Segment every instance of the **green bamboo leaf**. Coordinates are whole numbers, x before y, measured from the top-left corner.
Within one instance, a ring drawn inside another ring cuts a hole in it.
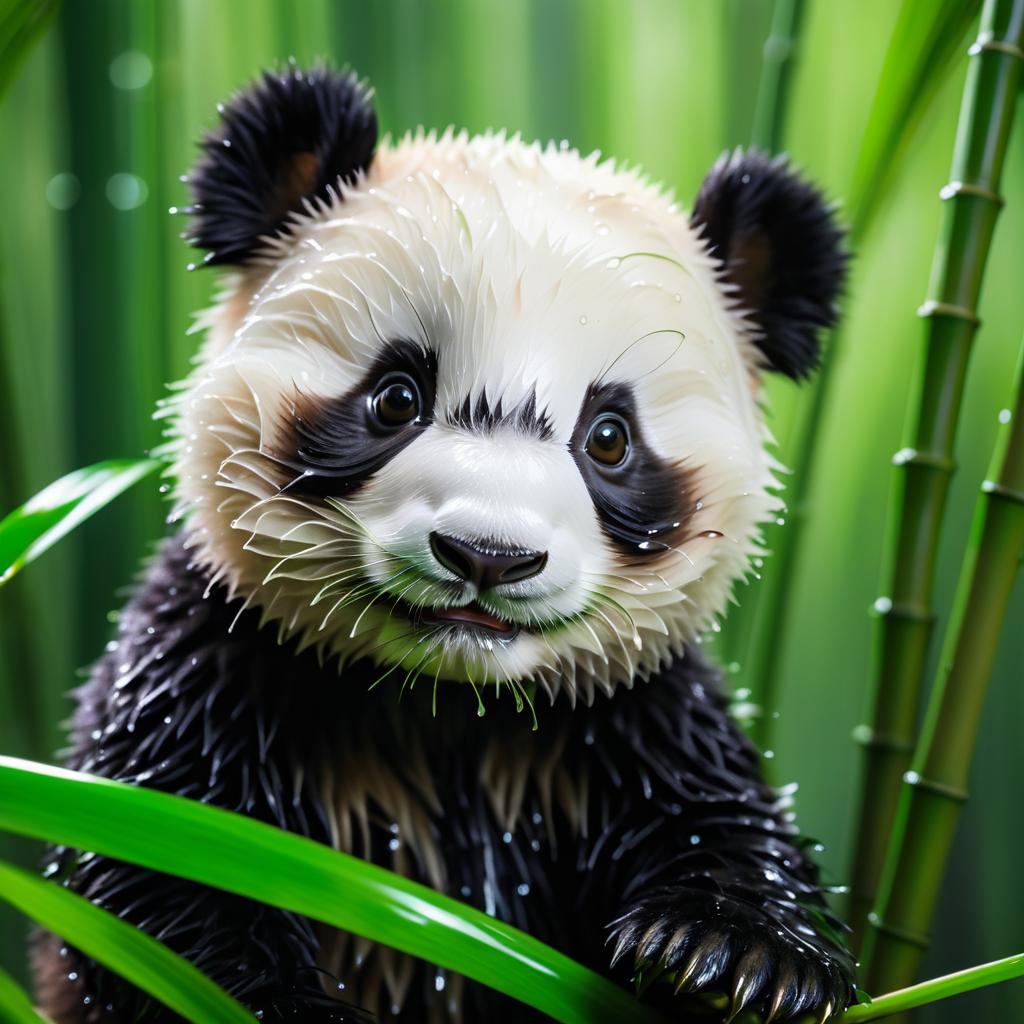
[[[400,950],[472,978],[528,1004],[566,1024],[599,1024],[625,1021],[650,1024],[661,1019],[619,987],[531,937],[476,910],[396,874],[310,840],[230,812],[168,794],[15,758],[0,757],[0,829],[96,852],[222,889],[298,913]]]
[[[888,592],[878,599],[870,724],[860,727],[857,735],[866,751],[851,888],[852,920],[855,936],[861,935],[877,892],[905,772],[910,766],[933,619],[932,592],[938,545],[954,465],[954,446],[967,370],[978,322],[977,307],[1000,206],[1000,182],[1024,60],[1024,0],[986,0],[977,42],[972,46],[948,185],[942,191],[943,206],[928,298],[918,312],[926,324],[919,377],[910,420],[909,444],[893,457],[899,479],[891,497],[892,555],[886,574]],[[907,983],[912,977],[883,975],[882,985]]]
[[[852,1007],[842,1018],[843,1024],[864,1024],[911,1010],[957,995],[985,987],[1021,978],[1024,974],[1024,953],[1013,956],[927,981],[874,999],[869,1003]]]
[[[110,460],[77,470],[57,480],[0,521],[0,585],[11,579],[20,569],[43,553],[86,520],[136,483],[156,470],[163,463],[153,459],[135,460]]]
[[[37,1012],[29,996],[15,981],[10,975],[0,968],[0,1024],[51,1024],[50,1020]]]
[[[890,41],[855,167],[849,193],[849,208],[853,215],[855,236],[861,236],[873,214],[887,182],[901,160],[916,127],[956,56],[980,7],[980,0],[949,0],[939,5],[932,0],[904,0]]]
[[[145,933],[61,886],[44,880],[25,870],[0,862],[0,897],[40,924],[74,945],[90,957],[108,967],[189,1020],[221,1024],[252,1024],[252,1014],[220,989],[194,966]]]

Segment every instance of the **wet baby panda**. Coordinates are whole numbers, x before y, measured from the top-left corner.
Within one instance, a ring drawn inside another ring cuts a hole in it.
[[[635,172],[561,146],[537,146],[502,134],[420,133],[380,146],[369,92],[352,74],[292,68],[265,75],[223,107],[193,172],[190,240],[227,273],[195,368],[167,405],[178,533],[164,543],[120,617],[117,637],[78,696],[71,767],[226,807],[382,865],[479,908],[629,986],[642,976],[647,999],[688,1020],[706,992],[712,1020],[748,1007],[768,1021],[837,1015],[853,998],[853,967],[786,799],[763,781],[758,755],[730,718],[717,673],[696,647],[759,549],[760,526],[781,507],[759,399],[763,373],[802,377],[816,365],[819,330],[833,323],[844,267],[841,236],[822,197],[780,160],[734,152],[711,169],[689,214]],[[59,850],[59,869],[70,888],[159,938],[268,1021],[522,1022],[542,1019],[524,1006],[455,974],[274,908],[95,855]],[[58,1024],[173,1021],[173,1014],[52,936],[35,950],[40,1003]]]

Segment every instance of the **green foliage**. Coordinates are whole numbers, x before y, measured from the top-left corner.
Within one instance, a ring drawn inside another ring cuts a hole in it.
[[[212,1024],[252,1024],[252,1014],[228,996],[188,961],[176,955],[151,937],[61,886],[41,879],[35,874],[0,862],[0,897],[43,926],[73,944],[95,960],[109,966],[166,1005],[191,1020]],[[38,1015],[25,1020],[39,1020]]]
[[[416,125],[506,126],[637,161],[688,199],[720,148],[750,141],[765,36],[776,5],[766,0],[648,0],[625,9],[618,0],[525,0],[521,3],[318,0],[68,0],[25,62],[0,107],[0,134],[13,141],[0,165],[0,515],[74,466],[147,450],[159,439],[148,414],[167,381],[182,376],[197,340],[184,332],[212,291],[211,277],[182,271],[187,258],[165,209],[185,200],[178,176],[192,162],[194,137],[212,120],[214,103],[265,65],[293,53],[302,62],[324,55],[357,68],[375,84],[384,128],[399,133]],[[799,528],[799,557],[769,557],[711,651],[739,662],[735,685],[758,687],[753,656],[736,656],[755,595],[786,614],[760,624],[756,651],[768,651],[778,683],[770,712],[777,780],[799,779],[800,823],[829,846],[823,855],[828,880],[843,881],[856,762],[847,736],[860,714],[869,674],[866,609],[876,592],[889,468],[881,454],[898,447],[914,351],[913,297],[924,293],[937,222],[934,194],[945,178],[966,63],[962,44],[978,3],[874,0],[848,4],[805,2],[797,64],[790,64],[783,148],[838,200],[856,227],[857,249],[842,338],[809,419],[808,394],[771,380],[765,390],[781,458],[799,471],[787,484]],[[109,628],[104,618],[163,524],[152,477],[0,590],[0,751],[47,759],[58,746],[74,671],[100,652]],[[926,975],[1005,953],[1019,944],[1019,924],[1006,910],[1006,893],[1016,890],[1024,832],[1014,771],[1008,771],[1024,709],[1019,677],[1024,635],[1012,629],[1001,641],[973,773],[979,799],[968,804],[941,897]],[[972,503],[994,436],[993,412],[1007,403],[1020,324],[1019,268],[1024,259],[1024,138],[1019,116],[1003,179],[1010,197],[986,273],[986,313],[966,387],[946,521],[950,543],[938,551],[933,602],[942,617],[950,607]],[[1024,1007],[1024,985],[981,992],[918,1012],[921,1024],[1018,1018]],[[0,906],[0,962],[24,978],[24,935]],[[34,862],[37,848],[0,834],[0,856]],[[127,172],[143,183],[129,209],[110,179]],[[1009,622],[1024,616],[1024,587],[1011,594]],[[0,0],[0,12],[22,17],[33,5]],[[770,541],[779,550],[793,532],[782,528]],[[778,580],[788,595],[783,605],[771,598]],[[13,68],[0,46],[0,73]]]
[[[639,1005],[627,992],[529,936],[474,909],[374,865],[299,836],[217,808],[155,791],[0,756],[0,829],[97,852],[250,897],[372,939],[456,971],[524,1001],[566,1024],[610,1024],[624,1020],[655,1023],[657,1016]],[[18,906],[53,927],[54,916],[43,917],[38,899],[52,887],[28,891],[28,882],[18,874],[24,886]],[[80,914],[76,933],[60,932],[102,960],[84,941],[86,904],[78,900],[62,909]],[[11,870],[0,867],[0,896],[14,900]]]
[[[29,996],[6,971],[0,968],[0,1024],[49,1024],[46,1018],[37,1013]]]
[[[0,586],[7,582],[26,565],[38,557],[94,514],[159,466],[159,461],[147,460],[113,460],[75,471],[56,481],[0,521]]]

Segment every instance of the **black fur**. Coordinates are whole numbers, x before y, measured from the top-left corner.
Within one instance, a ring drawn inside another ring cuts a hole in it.
[[[257,626],[258,612],[240,610],[218,587],[205,599],[206,581],[177,539],[166,545],[121,617],[117,640],[78,695],[71,766],[214,803],[326,842],[330,832],[318,782],[341,751],[372,750],[393,768],[428,817],[453,894],[620,979],[663,974],[685,990],[680,1001],[665,982],[651,986],[647,997],[685,1011],[688,994],[718,988],[778,1019],[850,1003],[853,965],[825,906],[814,866],[783,802],[761,779],[756,753],[730,719],[713,670],[691,650],[658,678],[585,708],[563,699],[538,710],[539,730],[505,696],[478,719],[474,695],[458,684],[443,684],[433,718],[430,687],[414,687],[399,698],[400,683],[368,686],[378,675],[366,665],[350,666],[342,677]],[[90,854],[58,850],[52,871],[70,887],[162,939],[269,1020],[356,1021],[359,1015],[324,998],[315,966],[317,939],[309,922],[278,910]],[[175,1018],[101,967],[53,941],[42,943],[37,958],[41,1001],[60,1024],[166,1024]],[[568,780],[586,780],[577,824],[561,798],[549,804],[531,775],[515,824],[500,820],[481,783],[496,752],[558,766]],[[489,989],[468,984],[464,1020],[521,1023],[541,1018]],[[401,1020],[423,1022],[436,1000],[435,969],[419,963]],[[381,808],[373,808],[370,858],[387,866],[393,834]],[[431,769],[430,787],[417,773],[424,763]],[[424,865],[414,861],[413,876],[425,881]]]
[[[701,186],[691,218],[702,230],[712,253],[723,262],[725,279],[736,288],[736,305],[749,312],[760,333],[756,342],[763,355],[765,368],[777,370],[797,380],[811,372],[819,362],[819,331],[837,322],[836,302],[844,284],[847,260],[842,233],[820,192],[797,175],[782,157],[770,159],[757,151],[736,151],[720,158]]]
[[[221,121],[201,142],[203,153],[188,180],[194,203],[184,211],[194,216],[186,239],[207,251],[204,264],[244,264],[260,251],[266,237],[278,232],[292,213],[302,210],[305,200],[328,199],[339,179],[349,184],[370,166],[377,139],[377,122],[368,91],[353,73],[341,73],[323,68],[304,70],[290,64],[283,72],[268,72],[220,109]]]
[[[481,391],[474,404],[468,395],[461,405],[447,416],[449,424],[464,429],[490,433],[501,427],[511,427],[523,434],[531,435],[540,440],[550,440],[553,436],[553,431],[547,410],[538,410],[535,390],[510,409],[504,408],[502,397],[492,407],[486,392]]]
[[[350,496],[377,471],[409,444],[433,421],[437,364],[433,353],[410,341],[401,340],[384,346],[362,378],[346,394],[328,400],[300,394],[282,427],[286,439],[273,457],[286,473],[281,484],[294,491],[325,496]],[[413,421],[395,428],[385,428],[375,420],[371,407],[372,396],[387,376],[396,373],[406,374],[415,384],[419,395],[420,413]]]
[[[647,444],[637,415],[635,395],[630,384],[617,382],[590,386],[582,404],[570,446],[571,453],[587,486],[603,529],[614,544],[628,554],[642,557],[660,554],[680,544],[696,503],[695,484],[696,474],[680,464],[663,459]],[[622,465],[607,466],[595,461],[585,451],[586,438],[595,419],[605,413],[615,414],[627,424],[631,446]]]

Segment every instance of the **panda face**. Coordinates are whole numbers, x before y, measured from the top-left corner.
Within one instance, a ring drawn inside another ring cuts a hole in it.
[[[264,238],[207,320],[207,340],[198,366],[170,406],[178,511],[201,563],[286,635],[343,663],[370,657],[391,680],[460,681],[523,695],[534,685],[587,698],[654,671],[715,620],[758,545],[759,526],[779,508],[757,395],[757,327],[734,310],[707,241],[669,199],[637,176],[572,152],[493,135],[471,138],[419,135],[377,150],[368,168],[307,203],[274,238]]]

